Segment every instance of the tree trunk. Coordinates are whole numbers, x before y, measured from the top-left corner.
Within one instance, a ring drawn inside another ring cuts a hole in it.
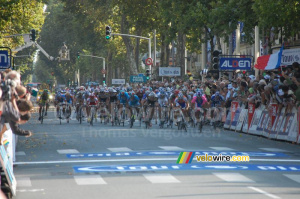
[[[132,75],[136,75],[138,74],[137,69],[136,60],[135,62],[134,54],[134,50],[130,37],[126,36],[122,36],[122,38],[126,47],[126,53],[130,67],[130,74]],[[125,14],[123,14],[121,20],[121,33],[124,34],[129,34],[129,31],[128,22]]]
[[[176,61],[176,65],[177,67],[181,67],[181,76],[182,78],[185,74],[185,50],[186,36],[183,32],[179,31],[178,33],[177,40],[177,44]]]

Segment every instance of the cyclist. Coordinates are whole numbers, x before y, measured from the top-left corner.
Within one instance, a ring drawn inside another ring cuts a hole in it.
[[[56,109],[57,113],[57,117],[59,117],[59,112],[60,104],[64,102],[64,94],[62,94],[62,91],[58,91],[55,97],[55,103],[54,103],[56,107],[57,111]]]
[[[138,117],[139,114],[140,100],[138,96],[136,95],[134,91],[132,91],[130,92],[129,105],[129,109],[131,117],[129,118],[134,117],[133,110],[133,108],[136,108],[136,113]]]
[[[64,101],[67,103],[69,111],[69,115],[67,115],[67,119],[68,118],[71,116],[71,112],[72,108],[71,110],[73,103],[73,96],[71,96],[70,92],[67,92],[64,97]]]
[[[174,112],[175,111],[176,112],[179,110],[181,110],[184,116],[184,122],[187,122],[188,120],[188,116],[189,104],[187,98],[183,95],[184,94],[180,92],[174,102],[175,104]],[[175,114],[174,115],[175,117]]]
[[[119,114],[119,118],[121,118],[121,112],[123,108],[124,107],[128,108],[128,106],[129,96],[127,92],[124,91],[126,90],[121,90],[118,96],[118,99],[120,103],[119,106],[119,111],[120,109]],[[124,119],[123,117],[122,119]],[[126,110],[125,111],[126,113]]]
[[[84,95],[85,91],[83,90],[85,89],[82,85],[77,92],[75,96],[76,104],[76,114],[77,112],[78,114],[79,108],[79,107],[83,105],[84,103]],[[79,115],[77,114],[76,117],[77,120],[79,120]]]
[[[168,99],[165,91],[163,90],[165,89],[161,89],[161,90],[158,96],[159,112],[160,126],[163,125],[163,124],[167,118],[165,118],[166,114],[161,111],[163,111],[163,107],[167,107],[168,105]],[[164,110],[167,112],[168,114],[168,110]]]
[[[49,96],[48,91],[49,90],[45,89],[40,97],[39,102],[39,119],[37,120],[41,120],[41,111],[43,106],[46,105],[45,116],[47,116],[47,112],[49,105],[48,100],[49,102]]]
[[[98,99],[95,95],[94,93],[91,93],[87,99],[86,100],[87,104],[87,108],[86,109],[88,118],[87,122],[89,123],[91,120],[90,114],[91,106],[97,106],[98,104]]]
[[[114,109],[118,102],[117,92],[118,91],[112,88],[110,88],[108,89],[110,97],[109,98],[110,105],[109,107],[109,111],[111,114],[111,121],[113,124],[115,116],[115,113]]]
[[[146,122],[150,122],[149,123],[150,128],[152,126],[151,121],[153,117],[154,113],[154,108],[156,103],[158,99],[156,94],[152,91],[146,98],[144,102],[144,107],[147,107],[149,108],[149,113],[148,111],[147,117],[144,117]],[[147,108],[146,108],[146,112],[147,112]]]
[[[204,112],[202,108],[202,107],[206,102],[207,104],[207,100],[205,95],[204,95],[202,90],[199,90],[194,96],[191,102],[194,106],[194,117],[197,118],[197,122],[199,123],[201,119],[200,114],[200,112],[203,116]]]
[[[216,121],[218,116],[221,116],[218,114],[222,111],[221,109],[225,101],[224,97],[222,95],[221,96],[219,91],[216,91],[211,97],[211,109],[212,107],[211,116],[211,125],[215,125],[215,121]]]
[[[101,118],[107,116],[108,114],[107,106],[109,102],[109,92],[103,88],[100,88],[100,91],[98,95],[99,103],[99,109],[101,114]]]

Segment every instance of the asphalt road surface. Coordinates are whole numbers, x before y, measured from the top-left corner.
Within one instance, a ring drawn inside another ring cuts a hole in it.
[[[123,126],[113,127],[109,124],[105,125],[98,121],[91,127],[86,121],[81,124],[73,118],[68,124],[64,119],[61,126],[53,112],[49,112],[44,124],[40,124],[36,117],[21,128],[32,130],[34,134],[31,138],[19,137],[17,148],[17,160],[15,164],[14,171],[17,181],[17,199],[81,199],[90,198],[119,199],[163,198],[167,199],[194,198],[242,198],[246,199],[261,198],[300,198],[300,146],[292,143],[277,141],[255,136],[219,129],[214,130],[211,126],[205,126],[201,135],[196,129],[188,128],[188,132],[179,131],[176,127],[160,129],[155,123],[151,129],[146,129],[143,123],[141,128],[137,123],[131,130],[128,123]],[[251,162],[234,162],[209,163],[197,162],[196,156],[191,164],[176,164],[179,154],[185,151],[193,151],[197,154],[213,154],[235,155],[248,154]]]

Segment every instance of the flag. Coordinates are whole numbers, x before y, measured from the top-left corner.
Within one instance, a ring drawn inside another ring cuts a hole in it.
[[[279,68],[281,63],[281,59],[283,48],[282,46],[281,48],[278,52],[274,53],[275,54],[261,56],[257,58],[257,62],[256,63],[255,68],[262,70],[271,70]]]
[[[178,158],[177,163],[178,164],[186,164],[191,163],[195,154],[195,152],[181,152]]]

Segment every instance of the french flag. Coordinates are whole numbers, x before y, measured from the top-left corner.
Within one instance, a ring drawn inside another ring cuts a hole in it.
[[[281,63],[281,60],[283,48],[282,46],[281,48],[278,52],[274,53],[275,54],[261,56],[257,58],[257,62],[255,66],[255,68],[259,69],[260,70],[271,70],[279,68]]]

